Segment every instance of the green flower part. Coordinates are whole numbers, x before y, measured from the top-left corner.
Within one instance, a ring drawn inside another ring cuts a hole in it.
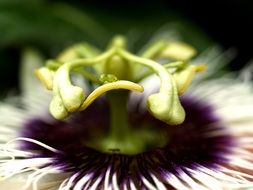
[[[144,90],[138,83],[143,79],[150,75],[155,74],[160,78],[160,88],[158,93],[152,94],[147,98],[147,108],[154,117],[170,125],[177,125],[182,123],[185,117],[185,113],[179,99],[179,95],[183,94],[191,83],[192,79],[196,73],[205,69],[205,65],[191,65],[185,62],[195,55],[196,51],[190,45],[179,42],[158,41],[154,43],[149,47],[139,56],[129,52],[126,48],[126,39],[122,36],[116,36],[110,43],[107,50],[103,53],[96,48],[86,43],[78,44],[71,47],[61,53],[59,57],[55,60],[49,60],[44,67],[37,70],[36,75],[48,89],[53,91],[53,98],[50,107],[50,111],[53,116],[58,119],[63,119],[73,112],[80,111],[85,109],[102,94],[107,93],[112,90],[122,89],[141,92]],[[71,75],[77,73],[81,75],[95,85],[100,85],[92,92],[87,96],[85,90],[78,86],[72,84]],[[162,58],[168,58],[175,61],[162,65],[155,60]],[[136,76],[145,68],[147,72],[142,75]]]

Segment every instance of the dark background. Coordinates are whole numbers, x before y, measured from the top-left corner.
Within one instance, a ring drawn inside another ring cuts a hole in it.
[[[64,47],[76,42],[86,40],[103,48],[111,36],[117,33],[126,33],[131,30],[140,36],[139,44],[144,43],[154,32],[158,28],[169,22],[176,22],[176,28],[183,33],[185,40],[193,44],[200,50],[213,43],[219,43],[224,49],[233,48],[236,50],[237,54],[229,66],[231,70],[238,70],[248,63],[253,56],[253,3],[249,0],[222,0],[218,1],[176,0],[167,1],[163,0],[147,1],[143,0],[129,1],[99,1],[95,0],[79,1],[75,0],[69,1],[21,0],[0,0],[0,63],[1,69],[0,74],[0,94],[5,92],[11,88],[17,88],[18,84],[18,71],[20,58],[20,54],[23,48],[29,46],[35,47],[44,53],[45,57],[53,57]],[[102,25],[101,29],[95,27],[92,30],[84,15],[79,16],[83,12]],[[58,9],[56,5],[68,5],[67,9]]]
[[[238,69],[252,58],[253,54],[253,0],[222,0],[216,1],[204,0],[200,1],[196,0],[165,0],[147,1],[143,0],[135,1],[117,1],[117,3],[113,1],[95,1],[86,1],[86,5],[90,7],[103,9],[104,12],[109,12],[115,15],[120,15],[127,18],[129,16],[133,18],[137,17],[147,19],[158,16],[166,21],[169,16],[168,12],[174,11],[204,31],[212,40],[221,44],[225,49],[233,47],[237,50],[237,56],[231,65],[232,69]]]

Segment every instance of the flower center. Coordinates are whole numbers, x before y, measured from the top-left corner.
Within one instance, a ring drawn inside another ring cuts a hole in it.
[[[160,41],[152,45],[140,55],[134,55],[126,50],[126,38],[119,36],[113,39],[107,50],[103,53],[97,53],[96,49],[89,46],[71,48],[61,55],[58,59],[49,61],[46,66],[36,71],[37,76],[49,90],[52,90],[53,96],[49,109],[51,113],[56,119],[60,120],[64,119],[74,112],[85,110],[100,96],[106,92],[106,98],[109,104],[110,118],[109,131],[86,142],[88,146],[104,152],[117,152],[130,155],[139,153],[145,151],[148,144],[150,144],[150,136],[156,136],[160,131],[152,129],[151,133],[148,128],[144,131],[135,129],[129,122],[127,106],[129,97],[129,92],[123,90],[142,92],[146,90],[139,84],[140,80],[151,74],[156,74],[160,79],[160,88],[158,92],[148,96],[147,101],[147,110],[157,119],[169,125],[178,125],[184,122],[185,116],[185,112],[179,100],[179,95],[182,95],[188,87],[193,77],[197,72],[205,70],[205,65],[191,65],[186,62],[192,55],[192,48],[181,43],[167,42]],[[70,75],[76,73],[81,74],[92,83],[90,89],[98,85],[87,97],[84,89],[72,83]],[[161,139],[157,142],[153,141],[151,146],[159,146],[168,140]],[[160,64],[154,60],[166,58],[168,61],[164,64]]]
[[[186,120],[179,126],[169,126],[153,117],[147,110],[140,110],[141,104],[136,98],[134,104],[128,112],[128,122],[133,132],[140,134],[133,145],[134,146],[140,140],[144,141],[143,146],[139,149],[127,147],[127,143],[132,140],[128,136],[126,140],[118,140],[123,144],[115,148],[109,144],[103,146],[102,141],[107,139],[110,128],[110,115],[108,102],[101,98],[83,112],[76,113],[66,120],[62,121],[51,119],[46,120],[38,118],[28,121],[22,130],[20,136],[37,140],[62,152],[63,154],[55,153],[33,143],[25,142],[21,145],[21,150],[31,150],[36,153],[41,157],[54,157],[59,165],[65,164],[71,168],[71,166],[80,167],[85,163],[89,166],[94,167],[90,162],[104,163],[106,159],[114,158],[114,155],[119,155],[121,161],[126,171],[125,164],[130,164],[126,167],[132,167],[132,162],[137,162],[145,168],[145,164],[151,165],[157,168],[157,164],[162,164],[164,168],[173,167],[177,165],[188,167],[197,163],[215,167],[215,164],[226,161],[226,155],[230,153],[230,147],[233,147],[234,139],[220,121],[219,117],[213,112],[213,108],[205,102],[200,101],[194,97],[184,96],[181,101],[186,111]],[[127,153],[119,152],[120,148]],[[155,160],[157,156],[161,159]],[[222,134],[217,136],[212,134]],[[92,158],[100,160],[96,161]],[[116,164],[112,161],[112,165]]]
[[[156,148],[162,144],[165,144],[166,139],[161,139],[154,141],[155,137],[159,136],[159,130],[154,130],[154,126],[150,127],[146,126],[146,129],[144,130],[135,126],[130,123],[129,112],[127,109],[127,106],[129,93],[124,91],[114,91],[116,92],[111,92],[107,94],[107,99],[109,103],[110,121],[108,131],[104,134],[102,134],[96,138],[90,140],[87,144],[91,147],[100,151],[110,153],[114,153],[130,155],[138,154],[147,151],[151,148]]]

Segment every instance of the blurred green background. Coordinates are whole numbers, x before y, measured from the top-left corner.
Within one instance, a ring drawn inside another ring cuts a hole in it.
[[[183,0],[165,1],[161,0],[151,1],[95,1],[79,1],[75,0],[69,1],[29,0],[0,0],[0,94],[4,94],[10,89],[18,89],[18,72],[21,53],[24,48],[28,47],[32,47],[41,51],[46,58],[54,57],[61,50],[65,47],[77,42],[83,41],[87,41],[101,48],[103,48],[113,35],[118,34],[124,34],[130,39],[130,43],[132,50],[136,50],[146,43],[158,29],[167,27],[172,28],[179,32],[184,41],[191,43],[200,51],[205,49],[214,43],[219,43],[225,48],[234,47],[238,53],[236,58],[231,64],[231,69],[235,70],[240,68],[251,58],[252,46],[252,24],[250,20],[252,19],[252,3],[246,0],[238,1],[203,1]]]

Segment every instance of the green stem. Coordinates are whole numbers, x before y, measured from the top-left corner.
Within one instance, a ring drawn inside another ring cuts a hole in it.
[[[127,105],[128,97],[128,92],[120,91],[116,91],[114,92],[109,92],[107,95],[110,107],[110,125],[108,135],[101,137],[101,139],[96,146],[98,149],[108,153],[114,153],[116,152],[122,154],[133,155],[145,151],[146,139],[142,138],[143,134],[137,131],[130,125],[128,117]]]
[[[128,92],[121,91],[117,91],[115,92],[109,92],[107,96],[109,101],[110,107],[110,122],[111,120],[110,127],[110,138],[117,140],[115,141],[120,141],[126,137],[128,136],[130,127],[128,119],[128,115],[126,106],[128,97]]]
[[[69,62],[66,62],[64,66],[69,69],[76,67],[83,66],[88,66],[93,65],[100,62],[105,60],[110,57],[110,56],[114,54],[115,50],[115,48],[112,48],[110,49],[104,53],[96,57],[92,58],[85,58],[77,59],[73,61]]]

